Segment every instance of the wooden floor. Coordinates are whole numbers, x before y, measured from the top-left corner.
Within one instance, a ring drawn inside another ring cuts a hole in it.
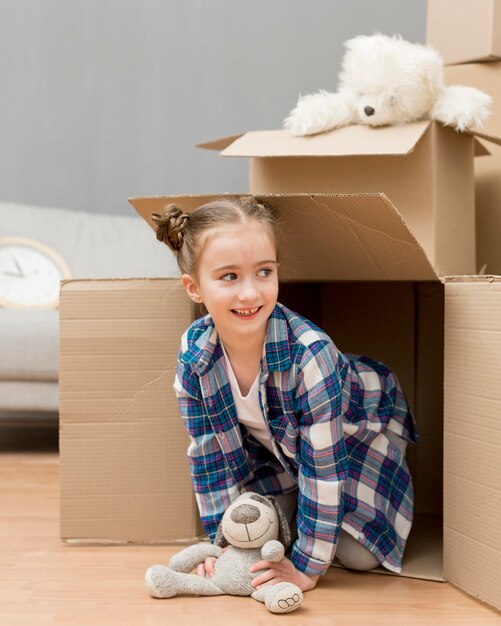
[[[302,607],[295,613],[284,616],[269,614],[264,606],[249,598],[230,597],[196,598],[180,597],[167,600],[156,600],[149,597],[143,586],[144,572],[150,564],[166,561],[175,548],[161,546],[79,547],[65,545],[59,539],[59,469],[56,428],[15,431],[0,428],[0,625],[5,626],[59,625],[76,626],[83,624],[134,626],[176,626],[180,625],[257,626],[277,623],[307,626],[323,625],[404,626],[418,625],[501,626],[501,617],[499,613],[448,584],[346,571],[333,568],[321,581],[316,589],[307,593]]]

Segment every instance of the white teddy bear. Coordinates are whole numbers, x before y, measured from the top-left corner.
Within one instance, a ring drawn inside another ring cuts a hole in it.
[[[407,42],[397,35],[391,37],[378,34],[371,36],[359,36],[345,42],[346,49],[339,78],[338,91],[334,93],[323,90],[300,97],[296,106],[284,122],[284,126],[294,135],[298,136],[315,134],[352,124],[375,126],[402,124],[423,119],[437,120],[460,131],[483,125],[490,113],[491,97],[478,89],[461,85],[445,86],[443,75],[443,61],[438,52],[429,46]]]
[[[158,598],[169,598],[181,593],[209,596],[226,594],[252,597],[261,602],[273,613],[288,613],[300,607],[304,595],[296,584],[285,582],[264,586],[257,590],[252,587],[251,580],[262,572],[250,573],[249,566],[262,560],[279,563],[284,557],[284,552],[292,540],[289,525],[275,498],[247,492],[239,496],[226,510],[216,535],[215,544],[203,543],[190,546],[172,557],[167,566],[155,565],[148,569],[145,576],[145,584],[151,596]],[[209,556],[217,557],[214,567],[214,576],[208,579],[189,572]]]

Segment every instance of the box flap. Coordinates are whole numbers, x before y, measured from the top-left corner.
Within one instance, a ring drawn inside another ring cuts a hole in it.
[[[218,144],[225,146],[222,151],[222,156],[261,157],[307,156],[323,157],[328,156],[383,155],[400,155],[410,153],[430,125],[430,121],[422,121],[399,126],[391,126],[376,128],[360,125],[351,125],[325,133],[304,137],[294,137],[286,130],[252,131],[244,134],[229,142],[229,137],[200,145],[199,147],[218,149]]]
[[[425,253],[394,206],[384,194],[306,194],[256,195],[257,200],[275,208],[279,215],[286,216],[281,225],[281,279],[286,280],[320,281],[325,280],[437,280],[437,275]],[[161,211],[167,204],[174,203],[187,212],[205,203],[222,197],[235,198],[235,194],[165,196],[130,198],[130,202],[148,223],[154,228],[150,214]]]
[[[475,137],[474,144],[474,156],[486,156],[491,154],[491,152],[476,138]]]
[[[472,277],[452,277],[445,282],[444,455],[444,566],[446,578],[472,595],[501,609],[501,588],[499,584],[499,564],[501,560],[501,535],[497,530],[501,513],[501,493],[499,479],[501,472],[501,388],[499,384],[501,377],[501,277],[490,276]]]
[[[197,148],[220,151],[222,156],[241,157],[291,157],[364,156],[403,155],[411,153],[416,145],[430,125],[430,121],[422,121],[403,125],[373,128],[362,125],[352,125],[328,132],[306,137],[295,137],[285,130],[252,131],[241,134],[237,134],[198,144]],[[476,129],[466,132],[476,137],[501,145],[501,137]],[[475,140],[475,156],[481,156],[490,154],[486,147]]]
[[[501,137],[491,134],[482,131],[477,129],[473,129],[468,131],[465,131],[477,138],[480,138],[488,141],[501,146]],[[476,148],[475,155],[479,154]],[[489,154],[488,150],[486,154]],[[481,152],[480,154],[485,154]]]
[[[73,540],[115,542],[193,541],[199,532],[186,452],[189,441],[178,413],[177,403],[172,385],[180,337],[193,318],[192,306],[178,279],[66,280],[62,286],[60,304],[60,377],[61,538]]]
[[[225,149],[235,141],[242,136],[242,133],[228,136],[218,139],[207,142],[201,143],[196,145],[197,148],[207,149],[220,151]]]

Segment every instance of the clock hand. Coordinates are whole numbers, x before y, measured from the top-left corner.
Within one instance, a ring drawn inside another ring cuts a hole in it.
[[[5,275],[21,278],[24,278],[24,275],[21,273],[16,273],[5,271],[3,272],[1,272]]]
[[[15,257],[13,256],[12,258],[21,277],[24,277],[24,274],[21,268],[21,267]]]

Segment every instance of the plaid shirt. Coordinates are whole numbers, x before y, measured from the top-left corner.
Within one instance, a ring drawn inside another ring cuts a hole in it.
[[[404,455],[383,433],[387,429],[411,442],[417,441],[415,423],[397,379],[383,364],[365,357],[350,357],[339,352],[329,337],[311,322],[278,303],[269,318],[261,363],[259,396],[274,454],[261,445],[239,424],[227,374],[224,356],[212,318],[208,315],[195,321],[183,335],[174,386],[181,414],[190,438],[188,454],[192,479],[203,526],[212,541],[225,509],[243,491],[253,490],[263,494],[277,494],[299,489],[297,518],[298,536],[289,555],[297,569],[308,574],[324,574],[333,559],[341,526],[374,554],[387,569],[400,573],[401,561],[413,514],[413,487]]]

